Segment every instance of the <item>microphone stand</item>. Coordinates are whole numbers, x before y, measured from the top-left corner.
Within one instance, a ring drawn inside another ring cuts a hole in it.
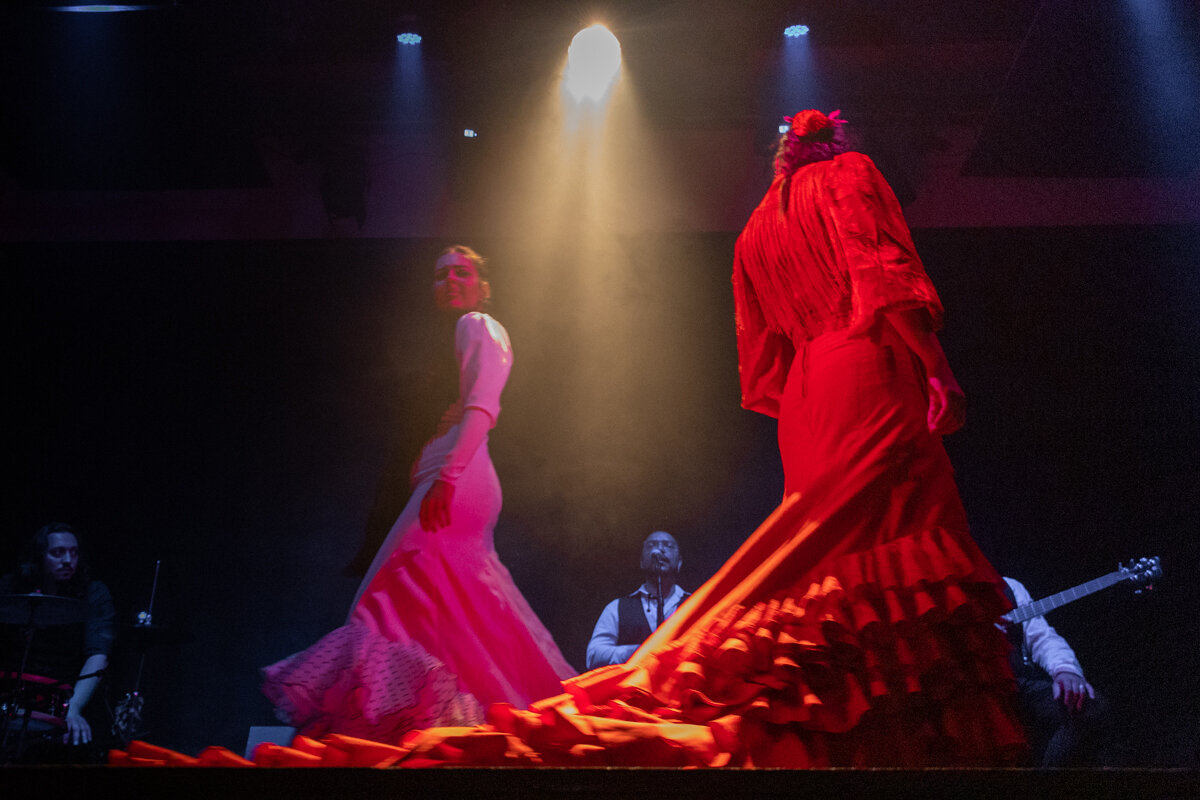
[[[144,697],[140,695],[140,683],[144,669],[147,649],[150,645],[143,641],[139,647],[139,663],[132,691],[117,703],[113,716],[112,732],[127,746],[134,736],[142,733],[144,705]],[[157,559],[149,602],[147,610],[139,613],[137,617],[137,626],[144,626],[148,629],[152,622],[152,615],[161,565],[161,561]]]
[[[665,602],[663,597],[661,580],[662,576],[661,568],[656,572],[657,586],[658,618],[657,623],[660,626],[665,619]]]

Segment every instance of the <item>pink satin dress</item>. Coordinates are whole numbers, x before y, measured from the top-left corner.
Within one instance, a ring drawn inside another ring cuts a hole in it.
[[[264,690],[282,718],[309,735],[344,733],[383,742],[397,742],[408,730],[439,725],[464,725],[482,721],[482,707],[500,702],[523,708],[537,698],[561,692],[561,681],[575,674],[497,556],[492,539],[502,502],[500,485],[488,451],[486,433],[479,442],[464,442],[462,421],[467,409],[480,409],[494,422],[500,413],[500,396],[512,365],[512,348],[503,326],[485,313],[473,313],[462,316],[456,327],[456,354],[460,372],[459,400],[444,414],[436,434],[424,447],[412,474],[413,493],[369,570],[347,622],[309,648],[263,670]],[[435,531],[424,531],[419,522],[420,502],[434,479],[450,479],[454,486],[450,526]]]

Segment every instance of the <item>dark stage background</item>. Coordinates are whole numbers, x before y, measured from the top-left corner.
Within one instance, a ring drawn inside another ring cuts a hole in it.
[[[341,573],[369,527],[399,511],[412,441],[406,394],[429,339],[428,278],[440,241],[371,239],[318,241],[4,244],[9,480],[4,483],[9,532],[0,555],[9,565],[23,540],[47,520],[65,520],[79,527],[126,623],[147,606],[155,559],[163,560],[154,618],[192,640],[150,649],[143,681],[149,741],[191,753],[211,743],[242,750],[249,725],[272,724],[270,707],[257,691],[256,668],[304,647],[342,621],[358,581]],[[1135,597],[1122,586],[1054,612],[1050,621],[1073,643],[1092,682],[1114,702],[1114,755],[1126,766],[1199,766],[1200,594],[1191,573],[1198,561],[1200,413],[1200,232],[1193,227],[917,230],[918,245],[949,311],[944,343],[970,401],[969,427],[947,440],[977,537],[1002,572],[1022,578],[1036,598],[1101,575],[1131,557],[1161,555],[1167,575],[1150,595]],[[684,549],[684,585],[694,589],[777,504],[782,485],[772,421],[739,409],[729,276],[734,236],[715,234],[619,238],[600,248],[527,251],[506,239],[472,243],[493,258],[496,315],[511,332],[517,358],[491,448],[506,495],[496,540],[502,558],[573,664],[582,668],[585,643],[604,602],[635,587],[640,540],[657,527],[673,531]],[[131,687],[135,661],[127,630],[110,690],[113,701]]]

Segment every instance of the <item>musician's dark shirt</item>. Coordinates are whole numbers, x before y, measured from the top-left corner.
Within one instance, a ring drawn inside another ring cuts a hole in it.
[[[55,679],[63,683],[74,684],[83,663],[90,655],[99,654],[110,655],[113,643],[115,610],[111,595],[105,584],[99,581],[91,581],[87,587],[85,622],[35,629],[24,673]],[[15,672],[19,670],[25,643],[23,627],[18,625],[0,625],[0,671]],[[14,594],[12,576],[4,576],[0,581],[0,595]]]

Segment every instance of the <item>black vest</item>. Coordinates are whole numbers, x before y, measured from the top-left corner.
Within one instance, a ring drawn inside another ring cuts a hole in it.
[[[639,644],[649,637],[651,631],[645,616],[640,595],[634,594],[621,597],[618,602],[618,630],[617,645]]]
[[[618,605],[618,630],[617,645],[639,645],[650,636],[651,631],[645,615],[640,594],[636,593],[619,598]],[[690,596],[690,592],[684,592],[680,602]]]

